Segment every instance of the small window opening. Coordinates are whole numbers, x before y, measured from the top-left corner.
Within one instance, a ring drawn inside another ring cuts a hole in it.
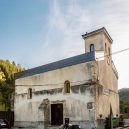
[[[108,48],[108,60],[107,61],[110,66],[110,58],[111,54],[109,46]]]
[[[70,82],[69,81],[65,81],[64,86],[64,92],[66,93],[70,93]]]
[[[111,55],[110,48],[108,48],[108,52],[109,56]]]
[[[105,42],[105,52],[107,52],[107,46]]]
[[[32,88],[29,88],[28,91],[28,99],[32,99]]]
[[[90,44],[90,52],[93,52],[94,50],[94,44]]]

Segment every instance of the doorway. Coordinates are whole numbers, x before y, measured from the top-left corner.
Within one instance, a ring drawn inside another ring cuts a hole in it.
[[[63,104],[51,104],[51,125],[59,125],[63,124]]]

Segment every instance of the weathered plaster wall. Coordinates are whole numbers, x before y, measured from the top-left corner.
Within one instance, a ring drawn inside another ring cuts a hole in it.
[[[65,81],[68,80],[72,83],[70,84],[73,85],[85,82],[91,79],[92,79],[92,75],[91,71],[92,67],[93,67],[91,62],[87,62],[89,63],[84,63],[68,67],[67,67],[60,69],[55,70],[36,75],[23,78],[22,78],[15,80],[16,88],[16,93],[18,94],[23,93],[27,93],[29,87],[32,88],[36,87],[35,91],[39,90],[39,91],[43,89],[43,90],[48,89],[53,89],[54,86],[56,86],[56,88],[59,88],[63,86]]]
[[[46,126],[50,126],[50,119],[51,121],[50,114],[50,104],[53,103],[63,103],[64,109],[64,118],[69,117],[72,123],[83,122],[82,126],[86,126],[88,120],[94,121],[94,108],[89,115],[89,110],[87,110],[87,102],[91,102],[95,103],[94,98],[95,94],[94,85],[88,85],[85,83],[89,83],[93,77],[93,73],[92,72],[94,68],[93,66],[94,62],[86,62],[88,63],[83,63],[81,64],[68,67],[52,71],[37,75],[18,79],[15,81],[16,85],[15,106],[15,124],[18,126],[31,126],[33,122],[39,122],[41,121],[45,123],[44,125]],[[64,81],[69,80],[71,84],[71,93],[69,94],[65,94],[64,91]],[[32,98],[33,99],[27,99],[28,88],[32,88],[33,93]],[[30,125],[25,124],[27,120],[27,122],[31,124]]]
[[[112,52],[111,44],[113,43],[108,39],[108,37],[102,32],[98,34],[91,35],[85,39],[85,47],[86,53],[90,51],[90,44],[94,44],[95,53],[96,61],[94,68],[96,68],[94,73],[94,77],[97,81],[98,79],[98,84],[96,86],[96,119],[99,118],[99,115],[102,114],[104,118],[108,116],[110,112],[110,104],[111,104],[113,112],[114,117],[115,116],[118,114],[119,114],[119,104],[118,87],[118,74],[114,65],[112,61],[112,55],[110,55]],[[109,52],[110,50],[110,54]]]
[[[112,53],[111,47],[111,43],[104,34],[103,36],[104,52],[105,57],[101,60],[97,59],[96,62],[96,68],[97,72],[96,77],[99,81],[98,92],[97,91],[98,96],[96,97],[98,97],[96,102],[98,102],[98,108],[96,117],[100,117],[99,116],[101,113],[103,116],[103,118],[108,117],[108,116],[110,112],[110,105],[111,105],[114,117],[116,117],[116,115],[119,115],[119,104],[118,87],[118,74],[116,69],[112,61],[112,55],[109,55],[108,47],[110,49],[110,53]]]
[[[97,92],[98,96],[96,97],[98,97],[98,101],[95,102],[98,102],[98,110],[99,108],[97,115],[98,113],[97,117],[100,115],[98,114],[102,114],[104,118],[108,116],[110,112],[110,104],[111,104],[113,112],[114,118],[117,115],[119,115],[119,98],[118,93],[117,89],[118,91],[117,77],[112,67],[112,63],[108,64],[109,63],[105,61],[107,60],[103,61],[96,62],[96,63],[98,70],[97,75],[98,73],[97,77],[99,81],[98,90],[100,92]]]
[[[95,51],[103,51],[104,49],[104,43],[103,45],[104,38],[104,34],[102,33],[94,35],[88,37],[84,40],[85,42],[85,51],[86,53],[90,52],[90,44],[94,44]]]

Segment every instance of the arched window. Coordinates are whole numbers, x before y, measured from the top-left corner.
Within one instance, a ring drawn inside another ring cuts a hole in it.
[[[28,99],[32,99],[32,88],[29,88],[28,91]]]
[[[93,52],[94,50],[94,44],[90,44],[90,52]]]
[[[64,93],[70,93],[70,82],[69,81],[65,81],[64,86]]]

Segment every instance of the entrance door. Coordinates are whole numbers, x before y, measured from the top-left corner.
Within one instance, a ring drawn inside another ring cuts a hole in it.
[[[51,124],[54,125],[59,125],[63,124],[63,104],[51,104]]]

